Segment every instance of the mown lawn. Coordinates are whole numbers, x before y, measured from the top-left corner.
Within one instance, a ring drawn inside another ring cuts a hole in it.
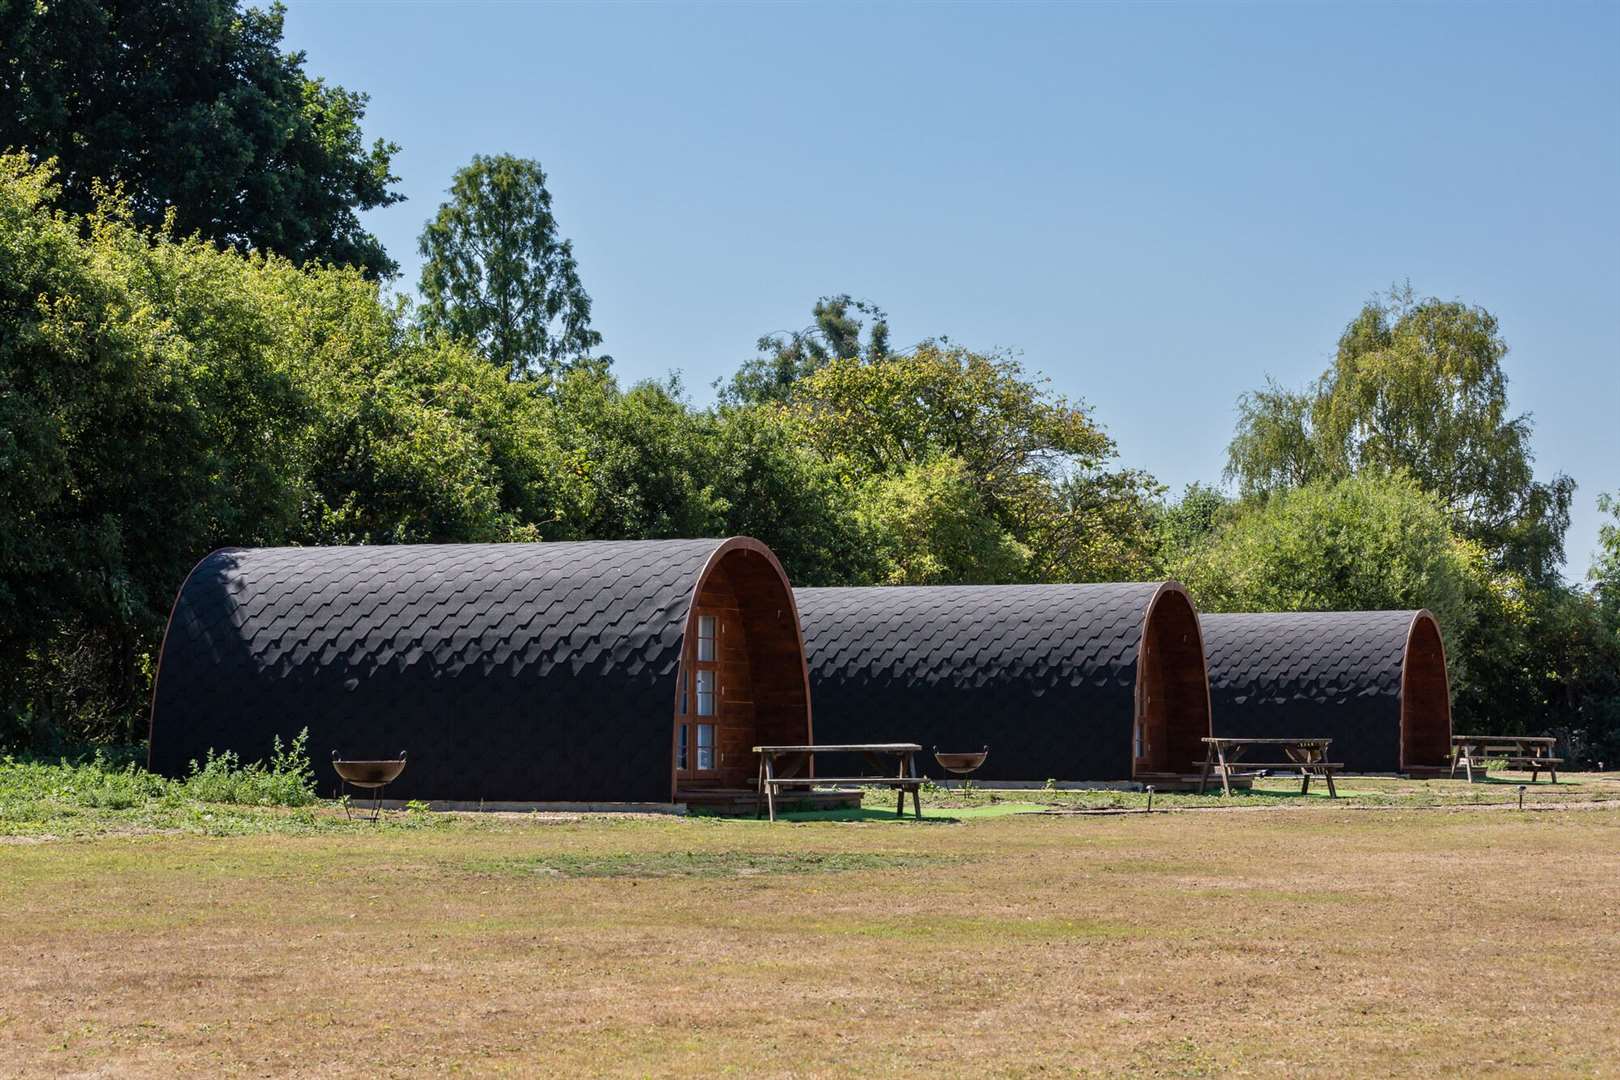
[[[0,843],[0,1066],[5,1075],[439,1075],[443,1074],[668,1075],[1613,1075],[1620,1060],[1620,1017],[1611,988],[1620,953],[1620,809],[1367,809],[1271,797],[1272,812],[1069,815],[935,812],[933,820],[779,823],[674,817],[402,815],[387,828],[341,825],[319,806],[290,830],[274,824],[286,811],[232,811],[260,824],[221,836],[184,823],[56,839],[38,828]],[[1617,794],[1613,781],[1582,779],[1566,795]]]

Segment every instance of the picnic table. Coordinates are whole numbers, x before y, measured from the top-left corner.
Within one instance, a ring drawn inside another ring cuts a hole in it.
[[[1343,768],[1342,763],[1327,762],[1326,755],[1332,740],[1328,738],[1246,738],[1206,737],[1201,740],[1207,746],[1198,791],[1205,792],[1212,767],[1219,773],[1224,795],[1231,795],[1230,779],[1237,770],[1282,769],[1299,772],[1302,781],[1301,794],[1308,794],[1311,777],[1319,776],[1325,779],[1331,798],[1337,798],[1332,772]],[[1250,747],[1277,748],[1287,760],[1279,762],[1257,762],[1240,760]]]
[[[915,772],[915,755],[923,750],[920,744],[903,743],[879,743],[875,744],[842,744],[755,746],[752,750],[760,756],[759,789],[765,800],[771,822],[775,820],[775,799],[783,788],[843,784],[874,785],[894,788],[898,791],[897,816],[903,816],[906,793],[911,793],[917,819],[921,818],[920,787],[926,781]],[[809,763],[817,753],[845,753],[860,754],[877,769],[888,770],[878,775],[844,777],[778,776],[777,759],[802,755]],[[891,767],[884,763],[889,757],[895,761]]]
[[[1450,775],[1453,779],[1459,763],[1463,766],[1467,779],[1472,782],[1476,767],[1483,775],[1489,758],[1505,758],[1508,764],[1532,770],[1531,782],[1535,783],[1540,771],[1549,771],[1551,782],[1557,783],[1557,767],[1564,759],[1550,755],[1556,743],[1556,737],[1527,736],[1454,735],[1451,740],[1452,752]]]

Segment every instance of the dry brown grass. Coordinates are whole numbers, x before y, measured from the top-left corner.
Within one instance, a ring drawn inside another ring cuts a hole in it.
[[[991,818],[958,824],[762,824],[696,820],[463,821],[447,829],[355,835],[208,837],[161,835],[8,846],[0,856],[0,1069],[12,1075],[438,1075],[451,1072],[569,1075],[947,1074],[1044,1075],[1604,1075],[1620,1060],[1620,1018],[1612,983],[1620,962],[1620,811],[1364,811],[1318,807],[1260,813]]]

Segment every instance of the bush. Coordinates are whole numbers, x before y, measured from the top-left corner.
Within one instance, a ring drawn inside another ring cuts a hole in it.
[[[202,765],[192,760],[190,774],[177,786],[186,796],[204,802],[267,806],[305,806],[316,802],[315,779],[307,754],[308,729],[304,728],[285,749],[278,735],[274,740],[271,761],[242,765],[233,750],[217,754],[211,749]]]

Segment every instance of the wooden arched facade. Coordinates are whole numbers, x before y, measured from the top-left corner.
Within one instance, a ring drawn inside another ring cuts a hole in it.
[[[696,723],[690,673],[706,668],[715,729],[705,736],[716,780],[752,772],[750,746],[763,742],[807,742],[812,737],[808,682],[792,590],[775,556],[758,540],[738,539],[476,545],[421,545],[223,550],[206,557],[183,583],[166,633],[153,695],[149,764],[154,770],[176,776],[214,749],[257,761],[307,726],[311,756],[323,791],[332,782],[328,757],[391,757],[406,749],[410,763],[388,794],[402,798],[536,802],[669,802],[676,797],[682,722]],[[717,662],[697,662],[696,634],[714,619]],[[688,750],[695,765],[695,729],[688,729]]]
[[[1235,737],[1332,737],[1331,757],[1353,772],[1430,772],[1447,763],[1450,749],[1451,704],[1445,652],[1439,626],[1430,611],[1365,611],[1203,615],[1216,734]]]
[[[1203,752],[1202,738],[1209,734],[1210,708],[1198,614],[1187,592],[1176,582],[1111,584],[797,589],[816,708],[818,740],[824,743],[911,741],[949,751],[992,750],[977,778],[1008,781],[1149,779],[1162,774],[1186,775]],[[945,776],[924,754],[930,775]]]
[[[809,744],[812,740],[811,712],[807,670],[795,599],[780,564],[764,545],[748,539],[717,550],[700,573],[685,630],[675,694],[672,790],[751,787],[757,780],[758,760],[752,746]]]

